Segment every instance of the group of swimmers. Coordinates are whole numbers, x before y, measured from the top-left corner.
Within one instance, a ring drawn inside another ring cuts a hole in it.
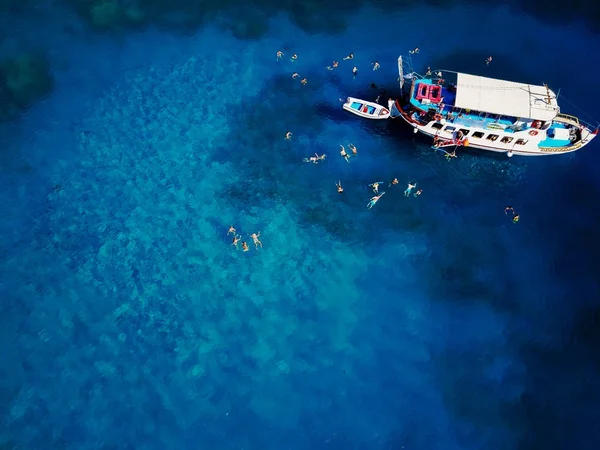
[[[232,226],[230,226],[227,235],[233,235],[233,239],[232,244],[237,249],[240,242],[243,236],[237,234],[237,230]],[[256,233],[252,233],[249,237],[252,238],[254,244],[257,250],[260,246],[262,249],[262,243],[259,239],[260,235],[260,232]],[[241,241],[241,247],[244,252],[249,251],[249,247],[246,241]]]

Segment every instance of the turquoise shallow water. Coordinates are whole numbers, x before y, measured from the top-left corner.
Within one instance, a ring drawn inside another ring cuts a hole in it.
[[[30,34],[43,36],[55,70],[56,91],[14,123],[3,124],[1,270],[1,444],[9,448],[173,448],[272,449],[320,448],[389,449],[592,448],[599,435],[592,424],[599,393],[597,388],[598,242],[593,233],[600,221],[593,201],[598,190],[595,144],[566,158],[508,159],[472,152],[449,162],[397,122],[370,123],[343,112],[339,101],[349,95],[373,99],[380,93],[371,82],[394,94],[397,54],[417,45],[422,48],[414,63],[563,86],[565,98],[593,113],[598,100],[576,89],[587,77],[566,66],[541,66],[559,49],[578,59],[597,46],[597,36],[572,27],[549,27],[500,7],[491,16],[482,9],[455,6],[444,13],[449,23],[472,18],[470,28],[421,33],[420,18],[441,13],[426,7],[391,13],[366,8],[351,17],[349,29],[336,35],[307,34],[281,15],[273,18],[269,35],[253,41],[242,40],[211,26],[185,36],[150,29],[136,34],[97,35],[83,28],[85,40],[54,30],[51,20]],[[231,247],[230,224],[245,237],[258,230],[265,247],[244,252]],[[386,195],[369,211],[370,183],[384,179]],[[359,153],[347,163],[338,155],[339,145],[353,142]],[[404,197],[402,191],[410,180],[424,190],[421,197]],[[329,72],[324,67],[351,51],[356,58]],[[521,213],[521,222],[515,226],[503,212],[510,203]],[[315,152],[328,154],[318,166],[302,162]],[[309,81],[306,87],[290,77],[295,70]],[[371,23],[378,33],[354,32]],[[483,60],[492,52],[495,62],[487,69]],[[339,179],[346,190],[340,196],[334,186]],[[383,67],[374,73],[370,64],[376,59]],[[287,54],[280,62],[274,55],[279,48]],[[504,35],[505,23],[511,23],[512,35]],[[387,186],[397,176],[401,184]]]

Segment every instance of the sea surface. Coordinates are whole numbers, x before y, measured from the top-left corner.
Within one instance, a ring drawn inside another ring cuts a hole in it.
[[[600,140],[573,154],[545,158],[507,157],[466,149],[451,161],[398,121],[366,121],[342,111],[340,100],[350,95],[372,100],[398,95],[396,57],[417,46],[414,69],[443,68],[537,84],[547,83],[558,92],[562,110],[590,121],[598,118],[600,54],[597,20],[581,5],[550,5],[541,17],[517,4],[443,2],[318,4],[293,1],[275,5],[224,2],[201,21],[150,18],[140,26],[96,27],[80,13],[90,2],[14,3],[0,13],[0,58],[34,50],[49,60],[54,84],[51,93],[0,127],[0,449],[26,449],[411,450],[534,449],[597,450],[600,440]],[[370,211],[366,207],[375,181],[383,181],[384,196]],[[339,146],[353,143],[359,151],[347,163],[339,154]],[[236,249],[227,230],[233,225],[250,250]],[[423,191],[419,198],[402,194],[410,181]],[[317,165],[302,161],[316,152],[328,156]],[[503,210],[510,204],[521,217],[516,225]],[[255,248],[249,235],[259,232],[263,247]],[[333,72],[325,69],[335,59],[341,63]]]

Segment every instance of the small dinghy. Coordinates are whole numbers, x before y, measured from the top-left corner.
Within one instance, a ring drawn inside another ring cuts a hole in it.
[[[359,99],[350,97],[349,96],[343,106],[343,108],[348,111],[361,117],[372,119],[387,119],[390,115],[390,111],[380,104]]]

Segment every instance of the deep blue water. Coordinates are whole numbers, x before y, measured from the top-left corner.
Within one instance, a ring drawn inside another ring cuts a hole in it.
[[[180,33],[166,26],[98,32],[64,4],[2,13],[1,57],[35,48],[49,58],[55,84],[52,94],[1,126],[0,177],[0,449],[596,449],[600,438],[600,274],[599,141],[574,154],[544,158],[505,158],[469,150],[450,162],[398,122],[370,123],[343,112],[339,99],[351,95],[373,99],[380,93],[371,83],[397,94],[396,57],[419,45],[414,68],[441,67],[561,88],[562,112],[597,115],[600,93],[592,86],[600,65],[598,33],[582,14],[567,24],[556,17],[533,17],[514,7],[455,3],[390,9],[356,5],[338,16],[325,7],[313,30],[281,9],[270,18],[268,33],[256,38],[221,25],[231,16],[221,11],[211,21]],[[369,183],[385,179],[385,196],[368,212]],[[233,249],[226,231],[231,224],[250,242],[250,252]],[[347,164],[338,154],[340,144],[358,146],[358,155]],[[403,189],[410,180],[424,190],[420,197],[403,197]],[[326,161],[316,166],[301,161],[315,152],[328,154]],[[505,205],[513,205],[522,218],[516,225],[503,213]],[[350,52],[356,57],[330,72],[324,68]],[[256,251],[247,235],[259,231],[264,247]],[[293,71],[308,79],[306,87],[290,77]],[[334,186],[339,179],[346,190],[340,196]],[[396,176],[401,185],[386,186]]]

